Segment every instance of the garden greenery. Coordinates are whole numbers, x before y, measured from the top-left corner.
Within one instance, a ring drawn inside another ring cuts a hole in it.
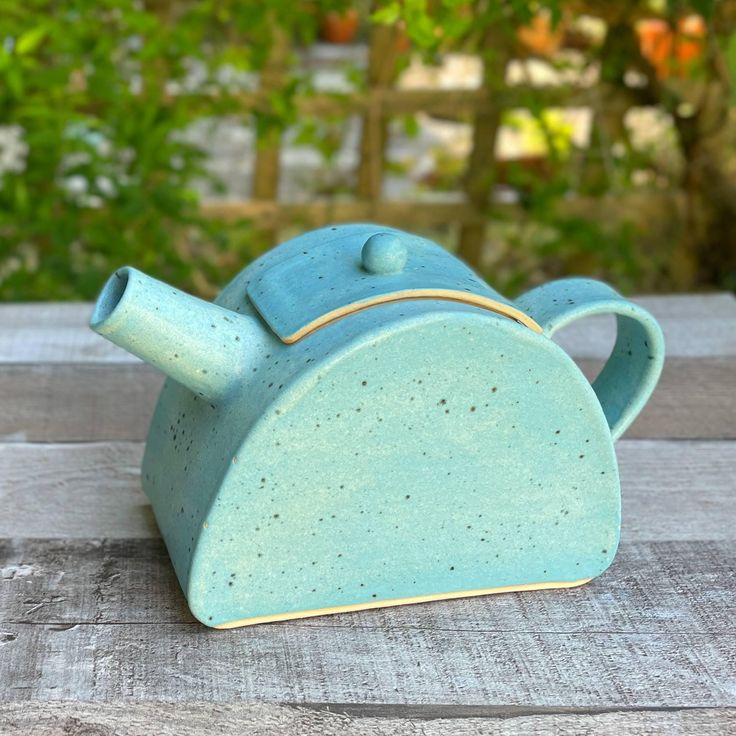
[[[197,191],[223,188],[207,170],[203,150],[186,135],[196,121],[235,116],[248,122],[262,139],[272,128],[296,127],[295,142],[316,147],[328,165],[341,145],[340,120],[299,119],[294,96],[310,92],[310,79],[293,63],[282,88],[268,93],[267,106],[247,107],[242,95],[253,90],[280,33],[303,46],[314,41],[323,12],[346,9],[349,0],[179,0],[0,0],[0,298],[8,300],[92,298],[112,269],[129,262],[185,289],[208,296],[256,253],[258,241],[247,221],[221,222],[203,217]],[[620,4],[519,0],[385,0],[374,5],[371,22],[401,25],[411,43],[410,53],[418,52],[431,61],[444,51],[461,50],[479,54],[487,66],[514,51],[518,29],[546,11],[553,26],[567,15],[600,11],[610,29],[604,45],[586,49],[586,64],[600,64],[602,81],[616,94],[637,95],[642,104],[659,106],[673,117],[686,164],[680,170],[662,172],[661,164],[623,140],[605,139],[607,110],[598,111],[591,149],[576,151],[556,117],[529,99],[533,125],[512,111],[504,121],[545,140],[549,152],[544,177],[514,164],[505,173],[507,183],[520,194],[519,206],[508,219],[491,205],[494,237],[500,238],[495,284],[515,290],[531,280],[575,270],[609,277],[621,285],[648,288],[688,287],[700,282],[729,286],[716,261],[706,268],[708,244],[733,242],[729,198],[715,196],[707,187],[724,189],[726,162],[721,141],[700,145],[715,129],[707,115],[722,125],[723,109],[698,109],[693,84],[679,86],[658,78],[660,71],[630,53],[633,31],[622,22]],[[634,245],[641,235],[624,220],[560,208],[573,192],[593,197],[629,189],[644,169],[653,180],[684,187],[687,199],[686,246],[668,245],[644,256]],[[736,35],[711,30],[714,3],[707,0],[631,0],[626,6],[632,20],[652,11],[675,18],[693,10],[705,18],[715,42],[691,77],[711,83],[720,67],[736,68]],[[646,83],[633,90],[623,81],[632,63]],[[734,90],[724,81],[709,98],[726,105]],[[704,175],[698,167],[704,159],[711,167]],[[503,88],[503,72],[491,83]]]
[[[206,0],[202,2],[143,2],[139,0],[0,0],[0,298],[10,299],[92,298],[109,272],[127,261],[192,291],[208,293],[253,254],[248,223],[218,223],[202,217],[193,183],[206,180],[217,186],[205,169],[202,151],[182,134],[197,119],[231,114],[254,116],[256,126],[287,125],[295,116],[289,101],[296,85],[287,86],[265,114],[244,110],[238,95],[248,88],[249,73],[257,72],[266,63],[276,27],[307,44],[316,34],[318,18],[311,6],[288,0]],[[345,3],[320,1],[321,8],[341,7]]]

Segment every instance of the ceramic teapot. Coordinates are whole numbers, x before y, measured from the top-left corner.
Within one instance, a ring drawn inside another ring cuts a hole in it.
[[[642,409],[661,374],[664,352],[662,332],[651,315],[599,281],[577,278],[554,281],[511,301],[498,294],[460,260],[429,240],[393,228],[361,223],[324,228],[296,237],[258,258],[231,281],[211,304],[126,267],[115,272],[101,291],[90,322],[93,329],[168,375],[153,416],[142,466],[142,481],[192,613],[206,625],[221,628],[338,612],[507,591],[578,586],[601,574],[612,562],[620,535],[620,490],[614,442]],[[615,313],[618,331],[612,354],[592,385],[551,337],[558,328],[582,316]]]

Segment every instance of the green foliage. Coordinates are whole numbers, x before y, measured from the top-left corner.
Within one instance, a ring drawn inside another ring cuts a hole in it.
[[[616,206],[615,201],[609,202],[588,198],[588,204],[595,212],[585,212],[585,199],[578,208],[571,208],[567,197],[572,187],[570,171],[563,167],[552,170],[544,179],[529,173],[518,163],[510,168],[509,181],[521,194],[518,209],[506,216],[500,211],[497,216],[500,232],[496,237],[505,244],[506,255],[493,274],[496,285],[507,293],[518,293],[535,281],[562,277],[571,274],[587,274],[610,281],[625,291],[635,288],[640,281],[643,271],[648,267],[637,250],[637,233],[633,224],[625,219],[606,217],[606,211]]]
[[[726,43],[725,54],[725,58],[728,70],[729,76],[732,80],[736,80],[736,31],[728,36]],[[732,85],[731,90],[731,104],[736,106],[736,85]]]
[[[207,170],[204,151],[186,135],[195,121],[235,115],[251,124],[261,142],[290,127],[296,144],[316,148],[326,164],[311,186],[316,194],[334,196],[347,188],[335,165],[347,125],[345,117],[300,117],[294,98],[314,92],[309,75],[292,62],[279,89],[269,91],[265,102],[244,110],[242,98],[285,36],[293,44],[310,44],[316,36],[321,13],[347,8],[350,0],[59,0],[0,0],[0,299],[92,298],[109,272],[127,261],[193,292],[209,295],[256,252],[258,241],[247,222],[215,222],[202,216],[197,190],[222,188]],[[720,58],[711,46],[688,80],[660,80],[640,56],[631,24],[613,21],[605,43],[585,50],[586,64],[599,63],[610,94],[597,107],[591,144],[583,151],[573,145],[569,128],[542,98],[545,90],[531,89],[519,104],[527,113],[509,112],[504,118],[538,154],[538,170],[500,164],[487,174],[512,190],[522,199],[509,217],[491,203],[488,215],[501,232],[506,260],[494,273],[495,283],[514,289],[545,271],[550,275],[576,270],[611,278],[620,284],[658,285],[654,275],[662,263],[636,254],[642,234],[617,213],[612,217],[598,206],[608,194],[637,193],[636,178],[673,190],[680,184],[675,167],[662,167],[654,154],[631,145],[617,110],[633,94],[676,115],[713,96],[699,95],[697,86],[722,67],[732,80],[736,75],[736,34],[719,32]],[[518,29],[544,11],[555,25],[583,7],[558,0],[382,0],[371,17],[374,23],[401,24],[412,46],[400,54],[400,68],[417,51],[430,61],[447,51],[462,50],[480,55],[485,63],[487,88],[494,94],[504,86],[504,62],[518,51]],[[699,11],[715,29],[717,4],[710,0],[643,0],[630,6],[640,14],[658,13],[674,22],[686,12]],[[461,187],[464,162],[439,150],[434,173],[424,183],[436,189]],[[627,89],[624,78],[630,69],[646,76],[646,88]],[[366,85],[364,70],[347,69],[347,79],[359,90]],[[409,114],[401,120],[406,136],[418,135],[418,118]],[[571,193],[592,205],[589,213],[568,208]],[[590,12],[616,16],[608,3],[590,4]],[[681,117],[679,135],[693,138],[693,123]],[[733,96],[736,85],[725,86],[723,99]],[[385,170],[399,171],[404,164],[388,162]]]
[[[224,64],[235,72],[256,72],[267,62],[275,27],[306,43],[314,39],[318,20],[313,7],[287,0],[264,3],[259,0],[210,0],[178,3],[134,0],[0,0],[0,299],[91,298],[109,271],[128,261],[186,288],[206,293],[223,280],[223,272],[241,266],[252,247],[246,223],[220,224],[202,218],[193,182],[209,180],[202,151],[181,135],[197,118],[240,112],[238,84],[220,79]],[[253,114],[259,131],[293,122],[296,116],[291,100],[299,85],[298,76],[270,100],[267,110]],[[320,0],[320,8],[343,7],[342,0]]]
[[[493,28],[497,36],[512,37],[519,26],[526,24],[538,13],[548,11],[554,25],[559,21],[563,0],[494,0],[470,3],[466,0],[385,0],[372,15],[372,20],[377,23],[391,24],[402,22],[410,39],[420,49],[431,54],[442,47],[453,46],[468,40],[475,40],[477,50],[484,51],[483,47],[477,48],[477,42],[488,28]]]

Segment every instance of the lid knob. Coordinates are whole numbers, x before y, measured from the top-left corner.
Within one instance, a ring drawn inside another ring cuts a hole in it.
[[[401,237],[393,233],[385,232],[379,232],[368,238],[362,248],[361,257],[363,268],[370,273],[377,274],[388,274],[402,271],[406,263],[408,254],[406,246]]]

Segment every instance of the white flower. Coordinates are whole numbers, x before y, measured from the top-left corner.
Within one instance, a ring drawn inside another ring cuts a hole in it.
[[[143,38],[139,35],[133,35],[126,38],[123,43],[129,49],[134,52],[139,51],[143,48]]]
[[[20,125],[7,125],[5,126],[0,126],[0,177],[9,172],[21,173],[25,170],[26,164],[26,160],[29,149],[27,143],[23,140],[24,130]]]
[[[96,209],[104,206],[104,200],[102,196],[90,192],[90,182],[84,175],[76,174],[67,177],[62,180],[62,184],[68,194],[77,206]],[[102,176],[97,176],[94,181],[96,188],[105,196],[114,196],[117,192],[114,183],[108,177]]]
[[[109,177],[103,176],[97,176],[95,180],[96,187],[103,196],[110,198],[115,196],[117,192],[116,188],[113,182]]]
[[[126,147],[118,150],[117,153],[117,158],[119,162],[122,166],[126,168],[134,161],[136,157],[136,153],[134,149],[130,147]]]
[[[87,192],[88,186],[88,181],[83,175],[73,175],[64,179],[64,185],[68,193],[72,195],[81,195]]]
[[[80,200],[79,204],[84,207],[93,208],[93,209],[100,208],[104,204],[104,200],[100,197],[96,195],[87,195],[79,199]]]
[[[62,170],[68,170],[77,167],[84,166],[92,162],[92,156],[87,151],[78,151],[64,155],[62,162]]]

